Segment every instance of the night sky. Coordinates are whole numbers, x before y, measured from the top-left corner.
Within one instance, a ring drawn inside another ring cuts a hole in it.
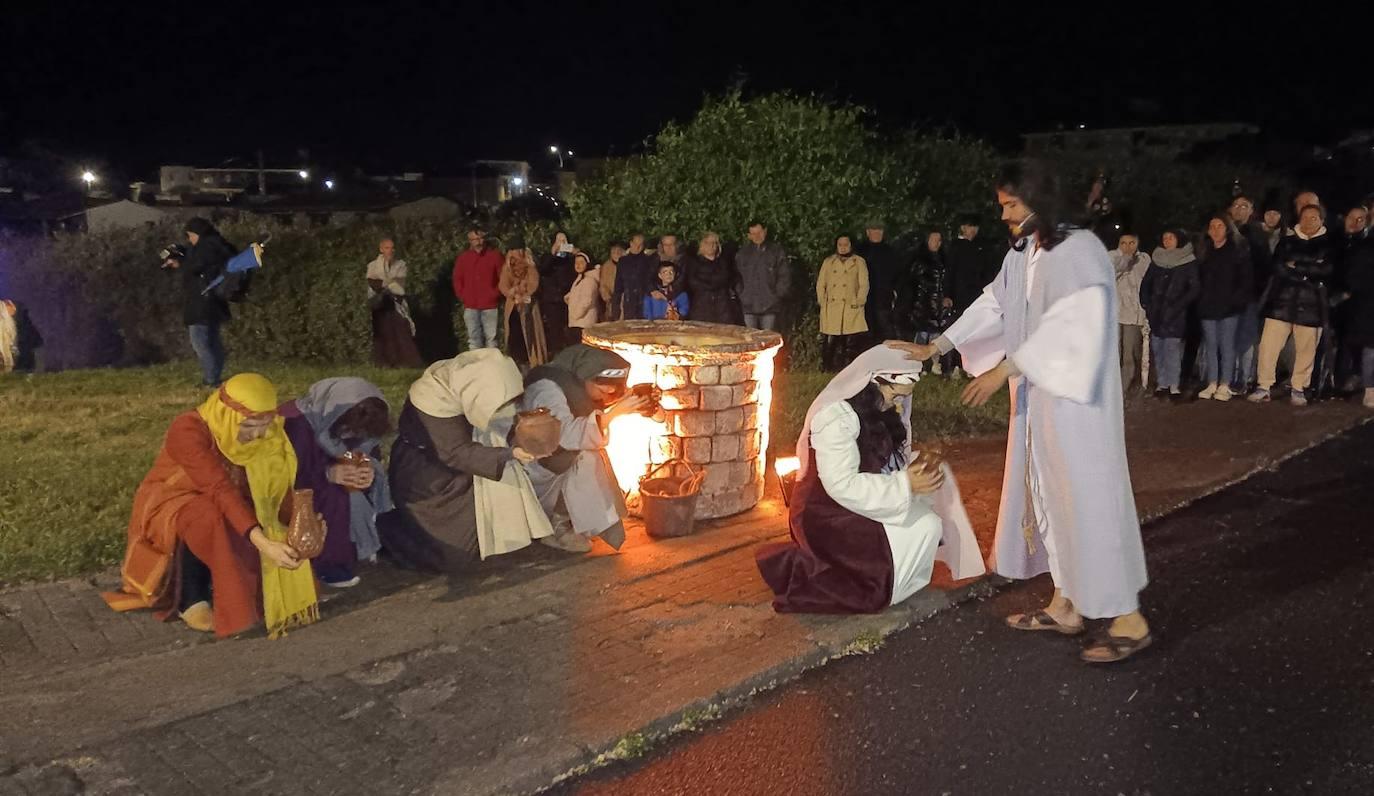
[[[911,4],[903,10],[849,1],[818,10],[746,3],[622,4],[449,3],[423,8],[403,5],[179,3],[13,3],[0,27],[0,155],[32,139],[71,157],[89,158],[131,175],[171,161],[210,165],[264,148],[270,165],[295,165],[307,149],[313,161],[380,171],[452,172],[476,157],[538,161],[551,142],[587,154],[626,153],[672,118],[687,119],[707,93],[720,93],[742,74],[747,92],[791,89],[866,104],[888,125],[949,125],[1012,147],[1019,132],[1082,124],[1091,126],[1198,121],[1250,121],[1276,132],[1320,142],[1374,121],[1374,15],[1349,4],[1303,5],[1295,15],[1175,10],[1142,3],[1069,6],[1021,3],[1019,13],[988,3]]]

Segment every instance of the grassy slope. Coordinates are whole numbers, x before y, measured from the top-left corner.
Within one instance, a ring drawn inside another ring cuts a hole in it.
[[[207,393],[196,382],[195,365],[184,362],[146,368],[72,371],[31,377],[0,374],[0,573],[0,583],[84,573],[119,561],[123,553],[126,527],[134,491],[156,455],[170,418],[197,405]],[[918,435],[944,437],[996,432],[1005,426],[1005,398],[983,410],[967,410],[957,405],[958,384],[930,378],[917,388],[916,411]],[[278,383],[283,400],[299,394],[315,380],[343,373],[364,377],[379,385],[397,409],[417,371],[387,371],[364,367],[235,363],[236,369],[260,371]],[[784,454],[792,449],[810,401],[829,379],[826,373],[779,374],[775,392],[773,450]]]

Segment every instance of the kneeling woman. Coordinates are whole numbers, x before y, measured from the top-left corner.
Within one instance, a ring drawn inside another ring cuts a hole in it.
[[[460,570],[480,559],[522,548],[533,540],[553,533],[521,464],[534,463],[535,457],[509,442],[523,385],[517,364],[496,350],[483,347],[431,365],[411,387],[398,421],[398,438],[390,453],[390,487],[398,510],[377,518],[382,546],[403,564],[429,570]]]
[[[936,558],[947,561],[957,580],[984,573],[981,556],[948,467],[911,455],[909,399],[921,369],[880,346],[869,350],[840,372],[812,403],[797,447],[801,467],[789,514],[793,542],[765,546],[756,553],[761,574],[775,594],[774,609],[780,612],[819,613],[876,612],[906,599],[929,583]]]
[[[327,529],[323,550],[312,562],[315,572],[326,585],[338,588],[354,587],[359,581],[355,571],[358,560],[374,560],[380,547],[376,522],[377,516],[394,508],[381,460],[381,440],[390,430],[389,407],[379,389],[362,378],[329,378],[312,385],[305,395],[280,407],[286,431],[298,460],[296,487],[313,489],[315,509],[325,518]]]
[[[617,353],[577,343],[564,349],[548,364],[531,370],[525,378],[526,392],[524,403],[528,409],[544,409],[561,422],[560,447],[553,455],[527,468],[540,500],[554,527],[554,535],[543,540],[547,545],[570,552],[590,552],[592,537],[598,537],[618,551],[625,541],[623,519],[628,511],[605,449],[609,439],[609,425],[615,418],[649,408],[649,400],[626,390],[630,364]]]
[[[155,463],[136,493],[128,533],[128,546],[122,569],[122,591],[103,595],[113,609],[154,608],[161,619],[179,614],[189,627],[227,637],[245,631],[265,616],[268,632],[274,637],[294,625],[308,624],[319,617],[312,569],[285,541],[292,510],[292,490],[298,462],[277,413],[277,391],[270,381],[257,374],[240,374],[226,381],[198,409],[179,415],[172,423]]]

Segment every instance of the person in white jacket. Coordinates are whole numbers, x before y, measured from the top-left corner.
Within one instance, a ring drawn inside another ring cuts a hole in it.
[[[1122,391],[1128,393],[1137,381],[1141,389],[1146,385],[1146,378],[1142,366],[1146,323],[1146,316],[1140,301],[1140,290],[1142,282],[1151,262],[1149,255],[1139,251],[1139,238],[1133,232],[1124,232],[1119,236],[1118,247],[1108,253],[1114,269],[1116,286],[1120,335],[1120,356]]]

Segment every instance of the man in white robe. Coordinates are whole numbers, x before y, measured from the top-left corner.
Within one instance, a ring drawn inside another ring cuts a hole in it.
[[[1044,610],[1008,617],[1008,626],[1021,630],[1081,634],[1084,618],[1111,618],[1107,634],[1086,646],[1082,660],[1100,664],[1124,659],[1152,643],[1148,625],[1139,609],[1138,593],[1148,582],[1139,525],[1127,466],[1120,379],[1117,357],[1118,334],[1113,267],[1101,242],[1088,231],[1066,231],[1057,225],[1056,179],[1034,166],[1016,166],[1005,170],[996,187],[999,204],[1017,242],[1007,254],[1000,273],[955,324],[930,345],[891,342],[920,361],[958,348],[968,371],[979,375],[964,392],[965,404],[981,405],[1010,381],[1012,404],[1005,474],[992,565],[1000,575],[1025,579],[1050,571],[1055,587],[1054,597]]]

